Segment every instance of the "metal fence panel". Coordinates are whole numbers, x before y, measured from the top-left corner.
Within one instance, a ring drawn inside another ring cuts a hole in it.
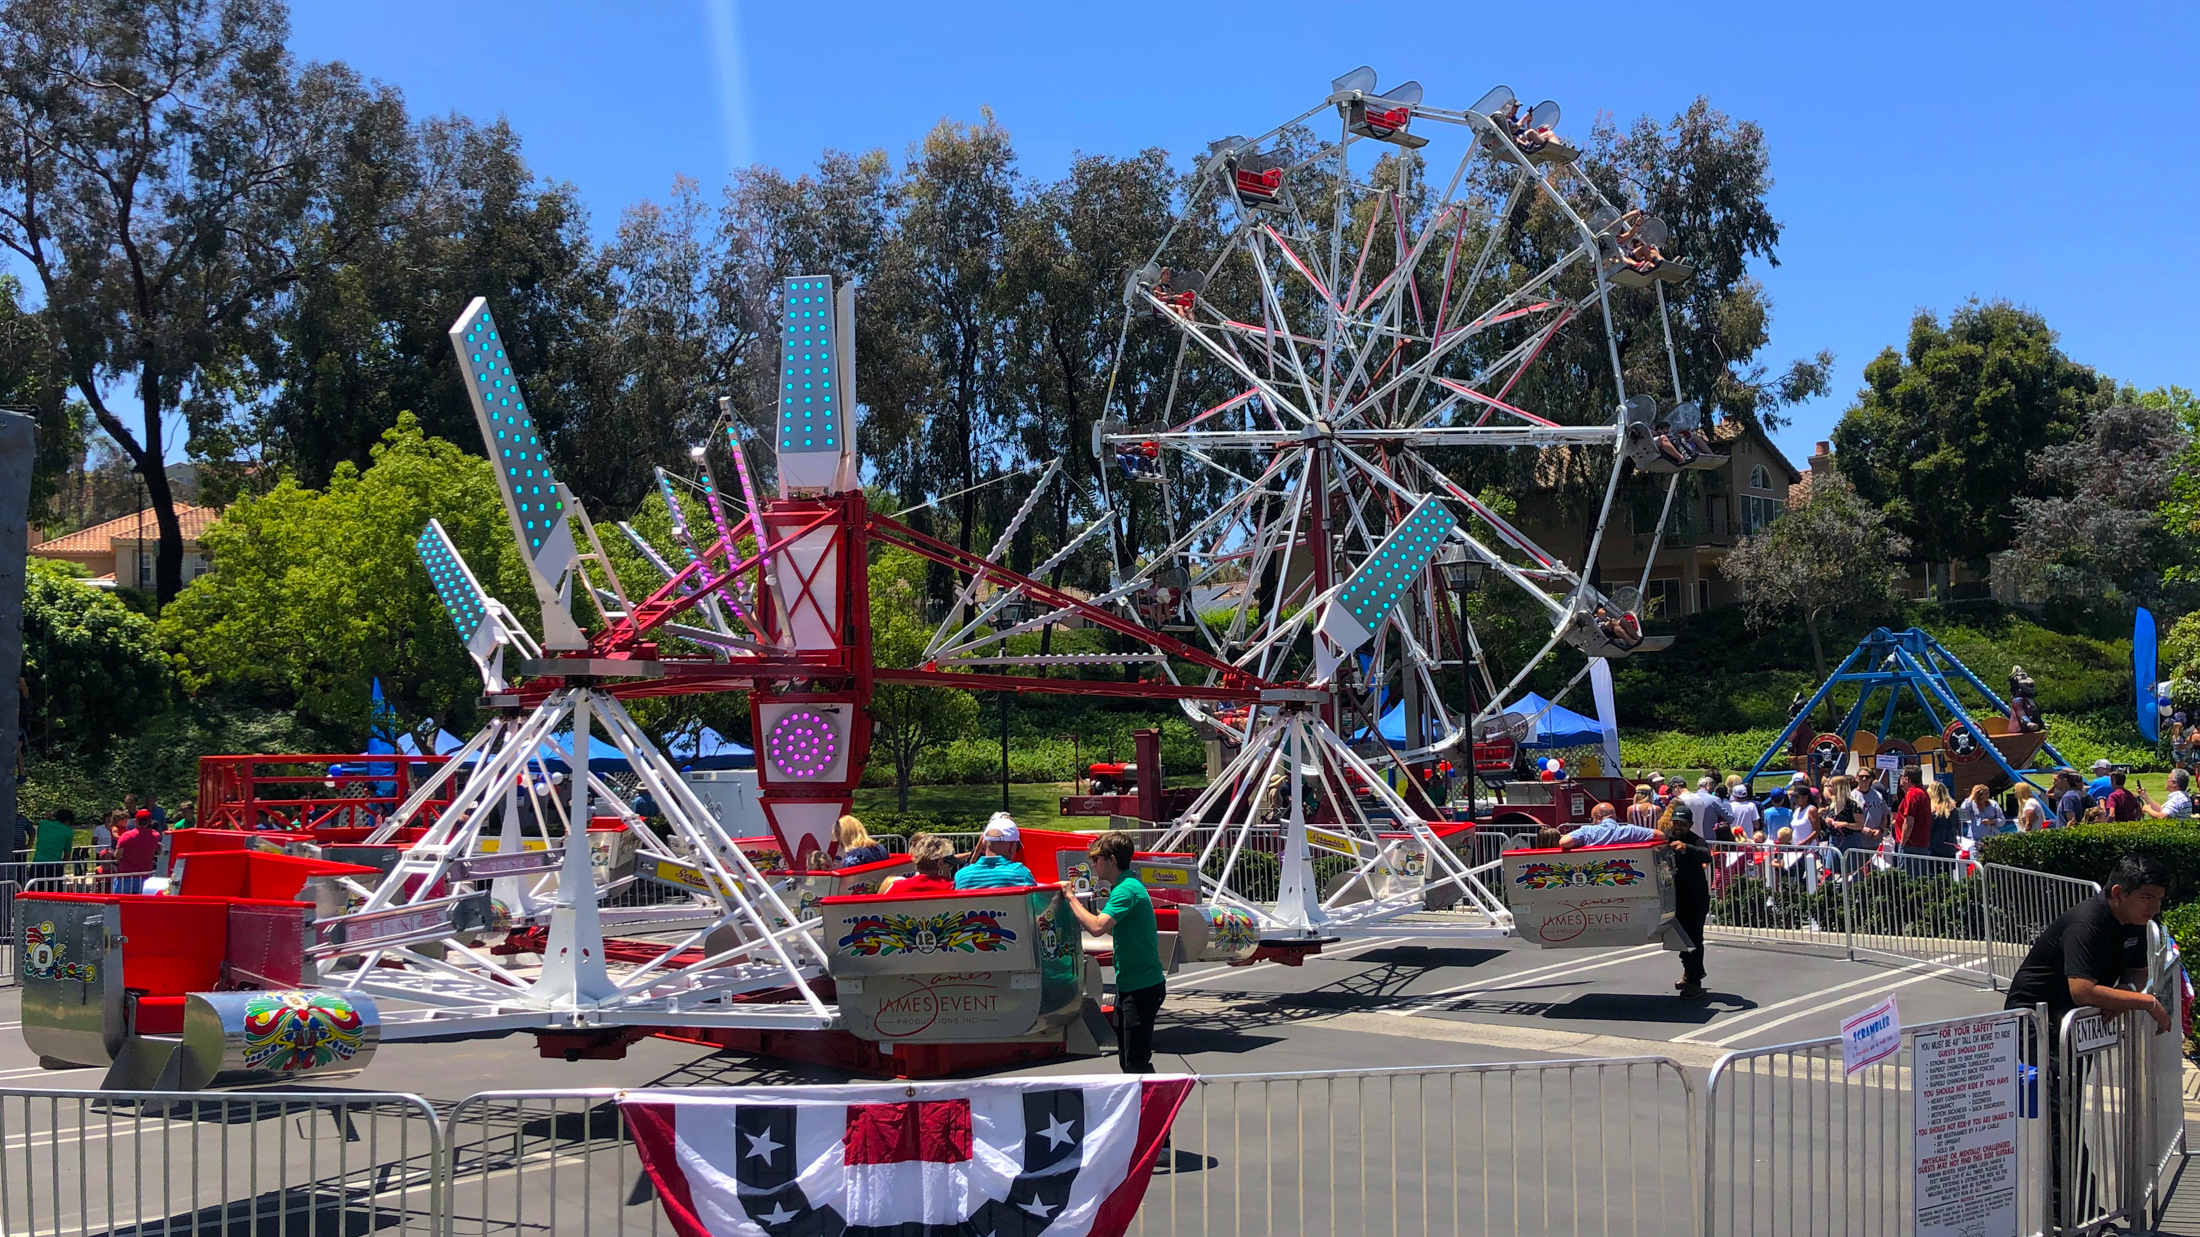
[[[15,916],[15,899],[21,888],[16,881],[0,882],[0,987],[12,987],[20,985],[19,957],[20,935]]]
[[[488,1092],[469,1097],[451,1110],[446,1126],[450,1158],[447,1234],[654,1234],[671,1231],[640,1161],[613,1088],[525,1092]]]
[[[1991,864],[1982,867],[1991,975],[1997,986],[2011,980],[2031,945],[2053,920],[2101,891],[2099,885],[2092,881]]]
[[[0,1231],[24,1237],[52,1234],[230,1232],[270,1235],[386,1232],[436,1234],[440,1226],[445,1159],[440,1124],[431,1106],[414,1095],[337,1092],[106,1092],[0,1089],[0,1146],[7,1148],[7,1170],[0,1173]]]
[[[1692,1166],[1680,1149],[1694,1145],[1694,1091],[1680,1067],[1665,1057],[1295,1074],[1202,1077],[1179,1115],[1132,1232],[1147,1234],[1549,1234],[1600,1233],[1690,1237],[1696,1213]],[[652,1234],[670,1232],[611,1090],[481,1093],[458,1104],[448,1119],[450,1237],[521,1232]]]
[[[1850,1076],[1844,1073],[1839,1036],[1730,1053],[1714,1065],[1705,1095],[1703,1237],[1855,1234],[1860,1237],[1913,1231],[1914,1177],[1913,1087],[1917,1038],[1947,1025],[2016,1022],[2020,1060],[2037,1061],[2043,1048],[2041,1020],[2032,1010],[2013,1010],[1981,1018],[1948,1020],[1905,1029],[1903,1050]],[[2042,1231],[2052,1130],[2033,1098],[2039,1093],[2019,1067],[2016,1164],[2018,1232]]]
[[[1713,905],[1706,936],[1719,943],[1762,946],[1867,960],[1943,967],[1997,988],[2013,976],[2029,947],[2049,922],[2100,890],[2094,882],[1956,859],[1859,851],[1840,852],[1823,845],[1737,843],[1713,843]]]
[[[1133,1233],[1174,1234],[1618,1234],[1681,1237],[1695,1232],[1695,1175],[1684,1152],[1695,1129],[1694,1089],[1679,1066],[1666,1057],[1202,1078],[1176,1120],[1169,1158],[1158,1166]]]

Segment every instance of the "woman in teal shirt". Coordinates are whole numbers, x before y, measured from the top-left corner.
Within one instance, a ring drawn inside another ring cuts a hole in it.
[[[1119,1063],[1124,1074],[1152,1073],[1152,1038],[1154,1025],[1165,994],[1165,978],[1159,955],[1157,922],[1150,898],[1142,884],[1128,873],[1136,848],[1129,834],[1112,830],[1094,841],[1088,851],[1096,884],[1112,884],[1102,909],[1096,914],[1072,898],[1070,906],[1085,931],[1095,936],[1111,936],[1116,977]]]

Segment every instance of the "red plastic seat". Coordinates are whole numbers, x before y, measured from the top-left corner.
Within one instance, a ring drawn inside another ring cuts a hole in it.
[[[139,996],[136,1005],[136,1031],[140,1034],[180,1034],[183,1028],[187,998],[183,996],[148,996]]]

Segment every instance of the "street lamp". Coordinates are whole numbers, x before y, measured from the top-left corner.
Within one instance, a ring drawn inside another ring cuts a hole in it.
[[[1470,553],[1466,545],[1448,541],[1438,552],[1433,562],[1445,583],[1458,597],[1459,657],[1462,675],[1464,724],[1466,729],[1465,754],[1467,799],[1467,818],[1471,825],[1475,817],[1475,786],[1479,775],[1473,722],[1479,710],[1473,685],[1479,661],[1466,635],[1467,613],[1467,594],[1479,587],[1487,565],[1479,553]]]

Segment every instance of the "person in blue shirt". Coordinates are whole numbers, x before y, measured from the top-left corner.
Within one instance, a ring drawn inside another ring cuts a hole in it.
[[[1779,788],[1766,797],[1763,812],[1764,827],[1769,837],[1777,838],[1779,831],[1792,825],[1794,809],[1785,790]]]
[[[1578,849],[1583,847],[1643,843],[1660,840],[1661,835],[1654,829],[1622,822],[1610,815],[1608,805],[1600,805],[1600,812],[1587,825],[1573,826],[1561,826],[1562,834],[1557,847],[1562,850]]]
[[[1019,887],[1037,883],[1028,867],[1012,858],[1020,844],[1020,829],[1007,812],[996,812],[983,830],[979,857],[956,872],[955,889],[962,890]]]
[[[2096,803],[2104,801],[2112,790],[2111,775],[2113,768],[2112,763],[2104,758],[2094,761],[2092,767],[2093,777],[2086,787],[2089,799]]]

